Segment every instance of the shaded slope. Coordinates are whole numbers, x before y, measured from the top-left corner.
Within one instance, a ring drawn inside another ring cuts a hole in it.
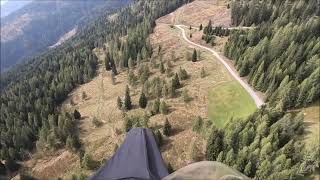
[[[61,36],[68,32],[77,25],[81,26],[110,9],[120,7],[128,2],[128,0],[114,1],[105,1],[97,0],[95,1],[35,1],[2,19],[1,26],[1,69],[8,69],[25,58],[33,56],[46,50],[51,45],[57,42]]]

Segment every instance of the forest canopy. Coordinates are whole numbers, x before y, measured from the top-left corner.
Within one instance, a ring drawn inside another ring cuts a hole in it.
[[[140,0],[133,3],[127,7],[119,10],[115,19],[106,18],[111,12],[105,14],[82,30],[79,34],[70,41],[62,46],[47,52],[42,55],[31,59],[27,62],[16,67],[1,76],[1,92],[0,149],[1,147],[0,159],[9,162],[16,160],[24,160],[29,152],[34,148],[37,140],[37,149],[56,149],[65,146],[77,149],[82,144],[79,141],[77,126],[78,120],[73,115],[58,108],[72,90],[79,85],[88,82],[96,75],[97,63],[97,58],[92,50],[97,47],[103,48],[106,42],[113,44],[110,49],[110,60],[116,63],[118,68],[122,66],[127,67],[129,58],[136,61],[140,53],[143,58],[148,58],[152,50],[149,41],[147,37],[153,30],[157,18],[174,10],[188,1],[186,0],[167,0],[163,1],[151,0]],[[128,40],[120,43],[119,38],[128,34]]]

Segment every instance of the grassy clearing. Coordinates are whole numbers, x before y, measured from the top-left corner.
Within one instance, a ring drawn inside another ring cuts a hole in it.
[[[317,101],[317,102],[310,106],[305,108],[299,109],[298,110],[298,111],[302,111],[304,114],[304,127],[305,125],[304,134],[301,138],[305,141],[304,142],[306,143],[306,147],[310,149],[314,147],[314,144],[319,145],[320,139],[320,101]],[[305,180],[319,180],[320,178],[320,169],[318,168],[313,174],[307,177],[304,177]]]
[[[209,100],[208,113],[209,119],[211,119],[216,126],[221,128],[231,117],[236,118],[242,118],[248,116],[256,110],[256,107],[254,102],[249,95],[238,82],[233,81],[224,83],[209,91]]]
[[[320,116],[320,109],[319,102],[316,103],[306,108],[301,109],[304,114],[305,131],[304,136],[305,134],[304,139],[307,145],[314,142],[314,141],[318,141],[319,143],[319,136],[320,132],[319,128]]]

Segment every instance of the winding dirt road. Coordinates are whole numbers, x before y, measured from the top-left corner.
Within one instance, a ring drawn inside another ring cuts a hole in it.
[[[236,27],[223,27],[221,28],[232,30],[248,30],[256,28],[257,27],[252,27],[242,26],[238,26]],[[189,28],[190,26],[182,25],[175,25],[177,26]],[[195,29],[199,30],[199,27],[191,26],[192,28]]]
[[[175,25],[175,27],[176,27],[182,31],[182,36],[185,41],[192,45],[206,50],[212,53],[226,68],[233,77],[240,83],[243,88],[247,91],[254,101],[257,107],[260,108],[264,103],[263,99],[260,98],[257,94],[251,87],[250,85],[240,78],[237,72],[231,68],[229,64],[224,60],[225,57],[221,55],[216,51],[212,49],[198,44],[191,41],[187,38],[185,30],[181,27],[185,27],[185,25]]]

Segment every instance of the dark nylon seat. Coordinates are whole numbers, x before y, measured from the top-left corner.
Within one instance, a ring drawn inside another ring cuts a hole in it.
[[[162,158],[155,140],[152,131],[149,129],[139,128],[135,128],[130,130],[127,134],[125,139],[123,143],[116,152],[109,160],[106,164],[101,167],[89,180],[157,180],[163,178],[169,174],[165,164]]]

